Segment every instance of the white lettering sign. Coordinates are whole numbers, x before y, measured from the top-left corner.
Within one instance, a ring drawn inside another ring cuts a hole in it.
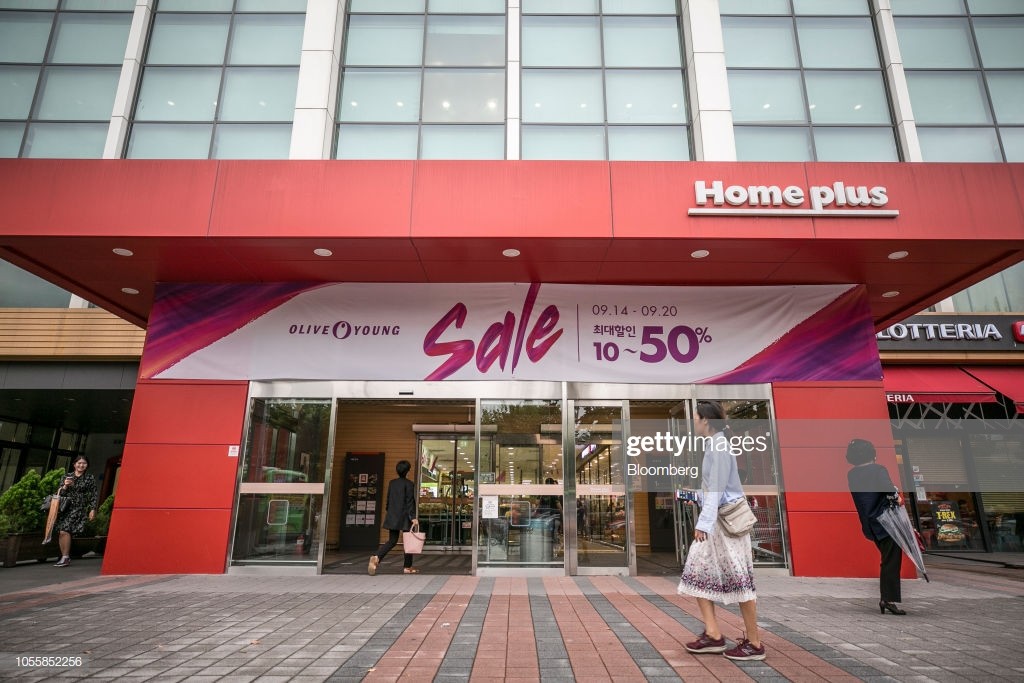
[[[899,210],[882,210],[878,208],[888,205],[887,187],[882,186],[848,185],[838,180],[830,185],[811,186],[807,191],[798,186],[756,185],[727,185],[721,180],[714,180],[709,184],[701,179],[695,182],[695,201],[700,208],[689,208],[688,215],[721,215],[802,216],[869,217],[895,217],[899,215]]]
[[[876,339],[886,341],[920,340],[929,341],[982,340],[1002,340],[1002,336],[994,324],[970,323],[901,323],[889,327],[885,330],[876,334]]]

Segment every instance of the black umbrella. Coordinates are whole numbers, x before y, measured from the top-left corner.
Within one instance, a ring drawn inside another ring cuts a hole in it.
[[[904,506],[897,504],[893,504],[882,511],[876,518],[889,535],[901,548],[906,555],[911,559],[926,581],[930,582],[926,572],[922,553],[917,541],[917,537]]]

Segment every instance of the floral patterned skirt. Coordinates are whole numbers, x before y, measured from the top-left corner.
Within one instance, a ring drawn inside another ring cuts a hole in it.
[[[725,604],[756,600],[753,570],[751,542],[749,534],[739,537],[733,537],[726,534],[717,525],[705,541],[691,543],[677,590],[678,594],[704,598]]]

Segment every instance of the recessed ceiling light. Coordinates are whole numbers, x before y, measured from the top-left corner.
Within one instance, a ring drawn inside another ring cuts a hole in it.
[[[890,260],[899,260],[905,258],[909,255],[909,251],[901,250],[899,251],[895,251],[887,255]]]
[[[883,299],[884,298],[892,298],[896,297],[900,295],[900,292],[896,290],[891,290],[893,291],[888,291],[882,294]]]
[[[697,259],[701,259],[709,256],[710,252],[704,249],[694,251],[690,253],[691,257]]]
[[[313,253],[318,256],[324,257],[328,257],[333,255],[333,253],[330,249],[322,248],[313,249]]]
[[[135,295],[139,294],[139,290],[129,287],[123,287],[125,288],[121,288],[121,291],[126,294],[131,295]]]
[[[134,256],[134,251],[124,248],[115,248],[111,250],[115,254],[121,256]]]
[[[521,254],[520,250],[513,248],[502,250],[502,254],[507,257],[512,258],[518,257]]]

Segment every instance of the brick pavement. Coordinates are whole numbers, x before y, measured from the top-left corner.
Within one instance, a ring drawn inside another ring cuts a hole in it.
[[[128,577],[84,576],[26,590],[6,572],[49,570],[48,576],[68,577],[47,567],[0,570],[0,680],[50,680],[56,676],[91,680],[218,681],[720,681],[1024,681],[1024,637],[1020,629],[1024,594],[1020,573],[974,574],[944,567],[932,570],[933,582],[904,581],[905,617],[877,614],[875,580],[792,578],[779,571],[758,571],[759,620],[769,656],[762,662],[735,663],[717,655],[692,656],[682,645],[702,629],[695,601],[676,596],[674,577],[481,578],[462,576],[138,576]],[[17,668],[14,657],[19,654],[83,656],[84,666],[67,669]],[[736,607],[718,610],[726,637],[739,637],[743,624]]]

